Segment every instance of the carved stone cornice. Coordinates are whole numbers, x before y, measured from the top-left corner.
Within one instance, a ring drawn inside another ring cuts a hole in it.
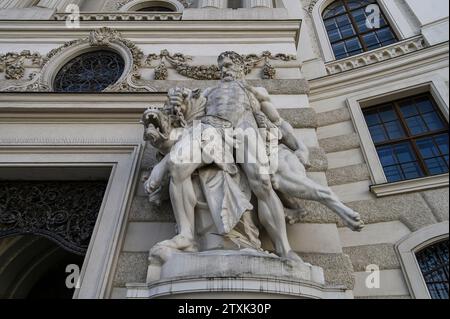
[[[155,68],[155,80],[167,80],[168,76],[167,68],[165,62],[166,61],[173,67],[178,74],[190,78],[198,80],[219,80],[221,75],[217,65],[191,65],[187,62],[193,59],[180,53],[170,54],[168,50],[164,50],[157,54],[151,54],[147,56],[146,62],[147,66],[152,66],[153,61],[160,61],[159,65]],[[270,64],[270,60],[289,61],[296,60],[296,56],[278,53],[274,55],[270,51],[266,51],[259,55],[255,54],[245,55],[243,57],[245,61],[245,73],[248,74],[261,63],[264,61],[262,79],[275,79],[276,75],[276,69]]]
[[[80,14],[79,19],[81,21],[177,21],[182,19],[182,13],[166,13],[132,12],[110,13],[97,13],[95,12],[89,13],[84,12]],[[53,16],[53,20],[62,21],[66,21],[71,13],[58,13]]]
[[[423,37],[421,36],[410,39],[385,47],[374,50],[352,57],[336,61],[326,64],[327,73],[330,75],[336,74],[366,66],[398,57],[426,48],[426,43]]]

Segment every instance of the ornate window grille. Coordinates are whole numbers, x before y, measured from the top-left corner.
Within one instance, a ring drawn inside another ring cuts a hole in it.
[[[76,254],[85,254],[89,245],[90,240],[105,193],[107,182],[75,181],[0,181],[0,238],[18,235],[40,235],[52,240],[65,249]]]
[[[415,254],[430,294],[433,299],[449,299],[449,294],[449,239],[443,241],[428,247]]]
[[[54,89],[58,92],[100,92],[118,81],[124,72],[125,63],[122,57],[115,52],[104,50],[85,53],[74,58],[61,68],[56,77],[54,83]]]
[[[426,94],[389,103],[369,108],[364,110],[365,118],[375,145],[388,182],[394,182],[449,173],[449,146],[448,123],[439,110],[431,95]]]
[[[367,6],[377,4],[377,0],[340,0],[334,2],[325,9],[322,16],[328,35],[336,59],[341,59],[355,55],[394,43],[398,41],[397,37],[390,26],[384,14],[380,11],[379,21],[373,21],[371,14],[366,12]]]

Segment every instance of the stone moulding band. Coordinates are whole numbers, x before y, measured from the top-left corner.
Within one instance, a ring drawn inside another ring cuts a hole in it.
[[[0,55],[0,73],[5,73],[5,80],[0,81],[0,91],[17,92],[52,92],[52,72],[61,66],[60,57],[69,52],[73,55],[78,47],[81,51],[94,47],[115,49],[119,48],[124,56],[124,60],[128,63],[129,67],[119,81],[104,90],[106,92],[157,92],[155,88],[148,85],[149,80],[141,79],[140,69],[144,67],[152,67],[153,61],[160,61],[156,67],[154,80],[168,80],[169,74],[166,64],[167,61],[177,73],[187,78],[197,80],[220,80],[220,71],[216,65],[192,65],[188,63],[193,58],[180,53],[171,54],[168,50],[163,50],[158,54],[150,54],[146,57],[141,49],[133,42],[124,38],[118,31],[105,27],[90,32],[89,37],[68,41],[61,46],[48,52],[46,56],[28,51],[17,53],[11,52]],[[276,78],[276,70],[269,61],[279,61],[286,62],[296,60],[296,56],[282,53],[273,54],[267,50],[259,54],[251,54],[243,56],[245,61],[245,73],[247,74],[264,62],[261,79],[272,80]],[[39,68],[39,71],[33,72],[25,80],[26,67]]]

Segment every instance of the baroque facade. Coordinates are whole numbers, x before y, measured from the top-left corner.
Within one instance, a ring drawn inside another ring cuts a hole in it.
[[[247,84],[265,88],[279,113],[293,128],[295,134],[308,147],[310,155],[307,176],[324,187],[329,187],[347,206],[359,213],[366,226],[361,232],[352,232],[328,207],[302,199],[302,212],[286,210],[287,232],[292,248],[305,261],[323,269],[324,285],[277,286],[277,290],[264,288],[267,296],[319,298],[448,298],[448,131],[449,109],[448,58],[448,2],[443,0],[338,0],[93,0],[0,0],[0,298],[70,297],[81,298],[146,298],[159,295],[149,288],[149,251],[158,243],[176,236],[176,222],[169,197],[157,205],[150,203],[144,184],[161,158],[159,152],[143,139],[142,113],[149,108],[162,109],[171,88],[204,89],[217,85],[222,72],[216,61],[223,51],[235,51],[242,57]],[[64,286],[68,264],[80,269],[79,286],[73,291]],[[178,293],[184,297],[201,297],[208,292],[200,279]],[[259,297],[252,289],[228,290],[218,281],[219,296]],[[263,250],[275,251],[268,235],[261,233]]]

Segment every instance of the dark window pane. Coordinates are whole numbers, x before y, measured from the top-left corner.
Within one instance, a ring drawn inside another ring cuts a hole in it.
[[[338,27],[335,19],[329,19],[324,21],[327,31],[330,31],[338,29]]]
[[[389,166],[397,164],[397,160],[393,152],[393,150],[391,146],[386,146],[388,147],[384,147],[378,148],[378,154],[380,158],[380,160],[383,166]]]
[[[426,113],[434,111],[435,109],[431,100],[427,97],[423,98],[417,99],[415,100],[418,110],[422,113]]]
[[[439,151],[439,150],[434,143],[432,138],[427,138],[416,141],[416,144],[423,158],[429,158],[436,157],[441,155]]]
[[[404,144],[399,144],[394,147],[394,151],[396,155],[399,162],[401,163],[405,163],[415,161],[417,160],[415,155],[414,154],[412,147],[409,143],[402,143]]]
[[[346,41],[345,42],[347,50],[347,52],[353,54],[357,54],[363,52],[361,44],[358,38],[353,38]]]
[[[369,113],[366,113],[365,116],[366,121],[368,125],[369,126],[370,126],[382,123],[381,122],[380,119],[378,115],[378,112],[373,112]]]
[[[376,125],[369,128],[372,138],[375,143],[383,142],[387,140],[388,140],[384,127],[381,125]]]
[[[429,130],[432,131],[440,130],[445,128],[445,126],[442,120],[437,113],[433,112],[431,113],[427,113],[422,115],[423,119],[428,127]]]
[[[442,154],[448,155],[449,153],[449,136],[448,134],[444,134],[435,137],[435,141],[438,146],[441,153]]]
[[[429,130],[428,129],[420,116],[414,116],[416,117],[411,117],[406,119],[406,124],[407,122],[408,127],[413,135],[417,135],[425,133]]]
[[[323,17],[326,18],[333,17],[335,16],[343,13],[347,11],[346,10],[342,2],[343,1],[336,1],[328,7],[327,8],[324,12]]]
[[[339,58],[345,57],[347,56],[347,52],[345,47],[345,43],[344,42],[340,42],[332,45],[334,53],[335,53],[336,57],[341,57]]]
[[[388,133],[389,139],[393,140],[402,138],[406,136],[401,125],[399,121],[394,121],[386,123],[385,122],[385,126]]]
[[[418,115],[418,111],[415,105],[409,101],[408,102],[400,103],[400,109],[402,113],[403,116],[407,118],[407,117],[411,117],[417,115]]]
[[[376,33],[380,41],[384,42],[390,40],[394,39],[395,37],[391,30],[387,27],[376,31]]]
[[[348,15],[343,15],[336,18],[337,25],[340,27],[345,27],[343,26],[351,25],[351,23],[350,19]]]
[[[448,166],[446,162],[443,158],[439,157],[434,158],[425,160],[425,163],[431,175],[436,175],[448,173]]]
[[[406,180],[407,179],[412,179],[419,178],[424,176],[424,174],[422,171],[422,170],[417,162],[411,162],[413,163],[409,163],[403,164],[401,166]]]
[[[368,47],[373,48],[379,47],[380,46],[380,42],[379,42],[377,37],[375,33],[373,32],[372,32],[368,34],[363,36],[364,41]]]
[[[404,178],[399,165],[394,165],[396,166],[384,167],[384,170],[387,180],[391,183],[399,181],[404,180]]]
[[[379,113],[381,118],[383,122],[386,122],[393,121],[398,119],[397,115],[394,110],[393,107],[389,106],[388,107],[384,107],[379,110]]]
[[[330,31],[328,32],[329,36],[331,42],[334,42],[338,41],[342,39],[341,33],[340,33],[339,29],[334,29],[336,30]]]
[[[341,33],[343,38],[347,38],[355,35],[356,33],[352,25],[350,24],[345,26],[340,27],[340,31]]]
[[[449,241],[447,240],[437,243],[422,250],[416,254],[417,261],[422,272],[430,294],[433,299],[449,299],[449,285],[448,281],[449,273],[449,263],[448,265],[449,255],[448,249]]]

